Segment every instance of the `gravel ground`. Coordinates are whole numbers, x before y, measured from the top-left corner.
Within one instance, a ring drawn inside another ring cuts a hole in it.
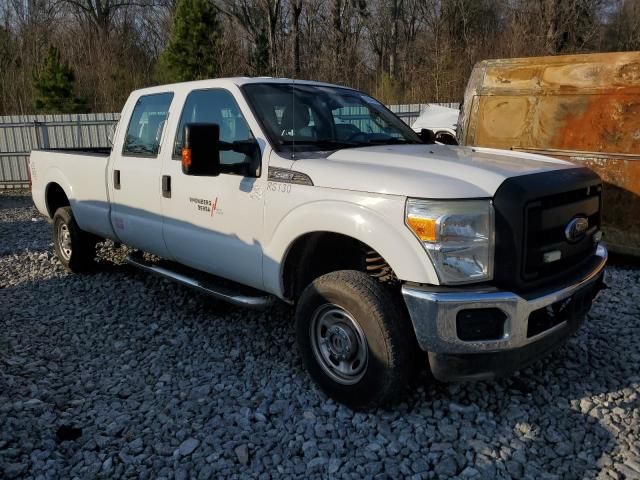
[[[188,289],[135,271],[121,264],[123,250],[108,245],[100,251],[102,268],[85,276],[67,275],[51,253],[50,225],[33,210],[28,195],[0,193],[0,477],[73,478],[116,477],[185,479],[227,476],[273,477],[488,478],[640,478],[640,269],[609,268],[609,290],[603,292],[582,330],[563,349],[510,379],[457,385],[429,384],[425,377],[405,401],[393,408],[357,414],[321,395],[302,370],[296,348],[290,310],[285,306],[257,313],[217,303]]]

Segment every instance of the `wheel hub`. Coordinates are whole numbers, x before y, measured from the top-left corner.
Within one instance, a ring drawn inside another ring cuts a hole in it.
[[[70,232],[67,224],[61,223],[58,230],[58,241],[60,248],[61,253],[65,260],[67,260],[71,257],[72,249],[72,244]]]
[[[357,346],[353,331],[348,325],[334,325],[327,330],[327,347],[333,356],[341,360],[347,360],[351,358],[357,350]]]
[[[363,331],[351,314],[341,307],[331,304],[326,304],[317,308],[312,317],[310,328],[311,344],[314,355],[323,371],[336,382],[347,385],[354,384],[361,380],[365,373],[368,361],[368,347]]]

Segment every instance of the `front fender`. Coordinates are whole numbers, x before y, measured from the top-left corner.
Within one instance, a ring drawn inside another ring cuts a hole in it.
[[[263,271],[265,288],[270,292],[282,297],[283,293],[283,270],[286,257],[291,247],[298,238],[306,234],[316,232],[331,232],[351,237],[367,245],[379,253],[392,268],[400,280],[419,283],[438,284],[437,276],[428,256],[418,241],[404,224],[404,197],[366,197],[356,203],[332,200],[313,201],[296,207],[288,212],[277,225],[270,239],[265,245]]]

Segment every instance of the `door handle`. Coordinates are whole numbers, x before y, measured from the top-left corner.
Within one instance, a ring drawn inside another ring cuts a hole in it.
[[[171,176],[167,175],[163,175],[162,178],[162,196],[165,198],[171,198]]]
[[[113,178],[114,188],[119,190],[121,186],[120,181],[120,170],[114,170],[113,173]]]

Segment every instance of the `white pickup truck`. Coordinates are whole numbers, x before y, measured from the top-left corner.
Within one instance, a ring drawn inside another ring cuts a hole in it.
[[[421,365],[427,365],[437,380],[485,379],[517,370],[563,343],[579,326],[602,284],[607,251],[600,243],[601,181],[592,171],[558,160],[525,153],[430,144],[428,135],[418,135],[373,98],[356,90],[322,83],[262,78],[232,78],[159,86],[133,92],[124,107],[111,150],[75,151],[35,150],[30,163],[34,203],[52,221],[55,252],[68,271],[85,271],[94,260],[96,243],[107,238],[140,251],[128,258],[129,263],[239,305],[266,307],[278,298],[295,306],[297,340],[304,365],[315,381],[336,400],[355,407],[377,405],[398,394]]]

